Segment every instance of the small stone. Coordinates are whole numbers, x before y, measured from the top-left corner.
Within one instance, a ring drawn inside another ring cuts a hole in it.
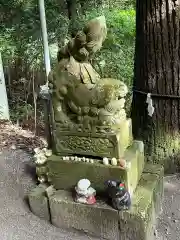
[[[43,148],[42,151],[45,155],[45,152],[46,154],[47,148]]]
[[[41,176],[42,177],[38,177],[38,181],[41,183],[45,183],[46,181],[45,177]]]
[[[116,158],[112,158],[111,161],[111,165],[116,166],[117,166],[117,159]]]
[[[119,163],[120,167],[125,168],[126,168],[127,165],[126,160],[122,159],[119,159]]]
[[[93,165],[94,161],[93,159],[92,159],[90,159],[90,163],[92,163]]]
[[[154,236],[157,237],[158,235],[156,228],[154,231]]]
[[[89,163],[90,162],[89,158],[86,158],[86,162]]]
[[[34,150],[35,154],[41,153],[39,152],[41,151],[40,148],[35,148]]]
[[[37,165],[44,165],[42,164],[46,163],[47,158],[44,156],[41,156],[37,157],[37,158],[35,162]]]
[[[103,160],[103,164],[105,165],[109,165],[109,161],[108,158],[104,157]]]
[[[11,147],[12,150],[16,150],[16,146],[13,144]]]
[[[177,223],[179,221],[177,219],[173,219],[173,223]]]
[[[45,156],[48,157],[52,156],[52,150],[48,149],[46,149]]]

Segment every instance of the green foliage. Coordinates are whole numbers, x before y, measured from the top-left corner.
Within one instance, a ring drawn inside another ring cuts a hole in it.
[[[33,116],[34,112],[33,106],[30,104],[23,102],[25,103],[21,103],[17,104],[17,103],[13,106],[11,107],[10,116],[10,117],[12,121],[17,121],[17,119],[20,123],[23,119],[29,120],[28,119]]]
[[[73,20],[73,24],[69,21],[65,2],[65,0],[46,0],[45,2],[48,34],[52,63],[56,58],[57,45],[62,46],[65,39],[69,38],[70,33],[74,27],[78,30],[81,29],[86,22],[96,16],[105,15],[107,21],[108,35],[101,51],[95,57],[93,64],[97,71],[104,77],[110,77],[117,78],[125,82],[130,88],[132,84],[135,34],[135,11],[132,7],[134,4],[134,0],[113,0],[113,4],[111,0],[78,0],[78,1],[82,11],[77,11],[77,18]],[[43,51],[41,33],[41,27],[39,14],[38,1],[36,0],[0,0],[0,19],[1,23],[0,32],[0,50],[2,53],[4,65],[10,67],[16,64],[16,59],[21,59],[21,65],[15,66],[18,71],[21,72],[24,68],[26,72],[19,74],[16,76],[25,78],[30,81],[30,73],[32,69],[38,69],[43,67]],[[22,96],[20,101],[15,101],[12,105],[12,111],[13,119],[27,117],[27,108],[31,115],[31,107],[26,102],[26,98]],[[10,77],[14,80],[14,75]]]
[[[103,76],[115,77],[125,81],[130,86],[132,81],[133,67],[134,46],[135,32],[135,11],[132,9],[123,10],[111,9],[104,9],[100,8],[87,12],[84,16],[80,15],[75,21],[74,25],[80,30],[86,21],[92,18],[103,14],[106,16],[108,29],[108,36],[103,48],[96,58],[94,64],[97,70],[100,70]],[[21,57],[21,59],[25,59],[31,68],[42,66],[43,59],[42,52],[42,44],[39,15],[38,2],[34,0],[29,1],[27,0],[18,0],[20,1],[11,0],[11,10],[14,24],[9,25],[9,21],[7,18],[0,30],[0,49],[3,55],[4,64],[8,63],[13,61],[15,57]],[[66,15],[60,12],[60,8],[58,2],[55,0],[47,0],[46,5],[47,25],[50,45],[58,42],[61,46],[68,34],[69,21]],[[6,0],[0,2],[0,8],[2,5],[6,12],[9,6],[10,9],[9,3],[7,4]],[[129,5],[129,0],[123,0],[119,3],[121,7]],[[14,12],[19,13],[14,16]],[[56,53],[52,55],[56,57]]]
[[[17,57],[26,60],[32,68],[36,67],[40,67],[43,59],[42,55],[43,49],[42,50],[41,28],[39,10],[38,5],[38,1],[34,0],[21,0],[17,1],[13,0],[8,1],[4,0],[0,2],[0,14],[2,14],[2,20],[3,24],[0,30],[0,49],[2,52],[4,63],[5,64],[9,63],[10,58],[12,60]],[[69,22],[66,16],[63,16],[60,12],[59,6],[57,1],[53,0],[48,0],[45,2],[47,7],[46,10],[47,20],[47,24],[49,39],[49,44],[56,42],[61,38],[66,38],[67,32]],[[10,14],[6,14],[9,10]]]

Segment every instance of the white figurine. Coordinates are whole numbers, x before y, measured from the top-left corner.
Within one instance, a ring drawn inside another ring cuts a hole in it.
[[[91,184],[89,180],[87,179],[81,179],[78,183],[76,187],[75,188],[76,193],[76,197],[75,201],[79,203],[92,204],[96,203],[95,194],[96,196],[96,190],[89,186],[91,185]]]

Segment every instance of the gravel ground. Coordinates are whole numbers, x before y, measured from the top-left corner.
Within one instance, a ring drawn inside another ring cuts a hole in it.
[[[35,216],[29,211],[28,207],[24,198],[28,192],[35,184],[32,179],[33,174],[30,163],[31,161],[30,156],[26,153],[20,150],[2,150],[0,157],[0,222],[0,239],[3,240],[89,240],[87,239],[98,240],[79,233],[68,232],[64,230],[56,228],[51,225],[46,221],[42,220]]]
[[[165,177],[164,187],[165,193],[163,205],[163,211],[161,215],[159,216],[158,221],[159,219],[157,226],[157,240],[179,240],[180,238],[180,176],[178,175],[172,175],[174,176],[169,176]]]
[[[29,210],[24,197],[27,193],[35,184],[32,177],[34,175],[34,171],[31,165],[30,166],[31,160],[30,155],[21,150],[11,150],[3,150],[0,155],[0,232],[0,239],[3,240],[37,240],[81,240],[96,239],[80,233],[71,232],[53,227],[47,222],[33,215]],[[165,178],[165,194],[163,212],[159,219],[156,232],[157,240],[176,240],[180,239],[180,191],[179,176],[170,176]]]

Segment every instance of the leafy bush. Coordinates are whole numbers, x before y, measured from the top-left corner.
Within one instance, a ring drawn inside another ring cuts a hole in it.
[[[42,67],[43,58],[42,53],[43,53],[41,31],[40,15],[39,12],[38,1],[34,0],[10,0],[11,2],[6,3],[6,0],[3,0],[0,4],[0,14],[4,13],[9,11],[11,14],[5,16],[2,21],[3,23],[0,30],[0,50],[3,56],[4,64],[9,64],[10,60],[12,61],[16,58],[26,59],[30,67],[33,68]],[[49,41],[50,44],[56,42],[62,38],[65,38],[68,32],[68,27],[69,21],[66,15],[63,15],[57,0],[48,0],[45,2],[46,6],[47,27],[48,31]]]
[[[13,105],[14,118],[18,118],[16,112],[19,111],[20,118],[27,114],[27,108],[31,115],[32,109],[28,106],[32,106],[32,102],[28,103],[25,97],[32,76],[31,71],[35,69],[40,69],[44,66],[43,61],[43,53],[41,33],[41,28],[38,5],[38,1],[34,0],[2,0],[0,3],[0,18],[2,23],[0,30],[0,50],[2,53],[4,65],[15,68],[15,72],[19,71],[21,73],[16,76],[11,76],[11,80],[17,80],[24,77],[27,81],[27,84],[22,83],[22,88],[25,88],[25,93],[23,97],[23,93],[20,100],[12,96],[12,98],[16,99]],[[95,57],[93,64],[102,77],[110,77],[117,78],[125,82],[130,88],[132,84],[135,34],[135,11],[132,7],[134,0],[122,0],[113,1],[114,5],[108,3],[113,3],[109,0],[90,0],[92,6],[87,8],[85,3],[84,5],[86,8],[83,16],[80,12],[77,18],[72,26],[81,29],[88,20],[101,15],[105,15],[107,21],[108,35],[102,49]],[[62,46],[64,42],[71,30],[71,23],[68,18],[64,4],[59,3],[64,1],[50,0],[45,0],[46,8],[47,26],[52,63],[56,60],[57,45]],[[93,9],[95,2],[99,8]],[[37,85],[38,88],[38,82],[34,81]],[[107,7],[111,5],[111,9]]]

